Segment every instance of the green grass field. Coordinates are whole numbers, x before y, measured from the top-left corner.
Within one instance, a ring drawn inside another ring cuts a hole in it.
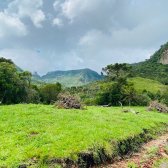
[[[73,160],[77,160],[77,154],[82,152],[89,153],[89,151],[94,150],[96,156],[96,150],[99,148],[104,148],[107,154],[112,155],[114,148],[111,142],[119,142],[131,138],[138,137],[140,133],[144,133],[144,129],[148,130],[152,134],[157,131],[166,124],[168,124],[168,114],[163,114],[155,112],[149,112],[145,111],[145,107],[132,107],[132,109],[146,115],[150,115],[153,117],[148,117],[131,113],[123,113],[119,107],[111,107],[107,108],[95,107],[88,107],[88,110],[73,110],[53,109],[52,106],[42,105],[35,105],[31,104],[29,105],[19,104],[21,105],[0,106],[0,167],[10,167],[15,168],[22,164],[29,164],[32,162],[36,161],[40,163],[49,161],[56,158],[69,158]],[[36,165],[33,167],[41,167]]]

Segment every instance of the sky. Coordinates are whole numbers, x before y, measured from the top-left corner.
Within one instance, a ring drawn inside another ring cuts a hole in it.
[[[168,41],[168,1],[166,0],[0,0],[0,56],[8,59],[12,59],[16,65],[23,69],[43,75],[50,71],[80,69],[89,68],[99,73],[100,73],[102,68],[110,64],[119,63],[133,63],[143,61],[150,58],[151,55],[160,48],[160,46]]]

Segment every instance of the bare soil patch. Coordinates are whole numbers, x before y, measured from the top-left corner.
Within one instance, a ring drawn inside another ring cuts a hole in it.
[[[122,161],[113,160],[111,164],[105,163],[107,164],[100,166],[103,168],[126,168],[130,167],[127,165],[131,164],[135,166],[137,168],[153,168],[156,160],[163,159],[164,157],[168,159],[168,154],[164,147],[167,147],[168,149],[168,133],[164,135],[155,140],[152,140],[144,145],[142,147],[139,153],[134,153],[124,156],[123,155],[124,160],[121,160],[121,158],[118,159]],[[164,168],[168,167],[168,165],[167,163],[163,163],[158,167],[163,168]],[[149,152],[154,148],[158,148],[156,152],[152,154]]]

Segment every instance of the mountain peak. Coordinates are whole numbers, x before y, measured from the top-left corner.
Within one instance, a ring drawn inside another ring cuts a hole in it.
[[[33,76],[36,78],[40,78],[40,74],[39,76],[37,72],[33,72]]]

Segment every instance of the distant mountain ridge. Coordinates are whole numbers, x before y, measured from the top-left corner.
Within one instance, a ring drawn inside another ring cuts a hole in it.
[[[142,62],[131,64],[128,65],[132,65],[133,69],[132,73],[130,73],[130,76],[135,77],[139,77],[146,78],[159,81],[160,82],[166,85],[168,85],[168,41],[165,45],[161,45],[160,49],[153,54],[149,59]],[[85,85],[94,81],[103,79],[105,77],[100,75],[96,72],[87,68],[85,69],[74,70],[64,71],[53,71],[49,72],[41,77],[36,73],[38,72],[33,73],[33,82],[39,81],[47,83],[54,83],[59,82],[64,85],[68,87],[75,86],[80,86]],[[16,66],[19,72],[23,71],[22,69],[17,66]]]
[[[35,72],[33,75],[33,77],[39,81],[41,81],[47,83],[54,83],[59,82],[64,85],[68,87],[75,86],[80,86],[85,85],[92,82],[96,80],[100,80],[104,78],[105,77],[98,74],[98,73],[90,69],[86,68],[86,69],[73,70],[63,71],[53,71],[49,72],[41,77]]]

